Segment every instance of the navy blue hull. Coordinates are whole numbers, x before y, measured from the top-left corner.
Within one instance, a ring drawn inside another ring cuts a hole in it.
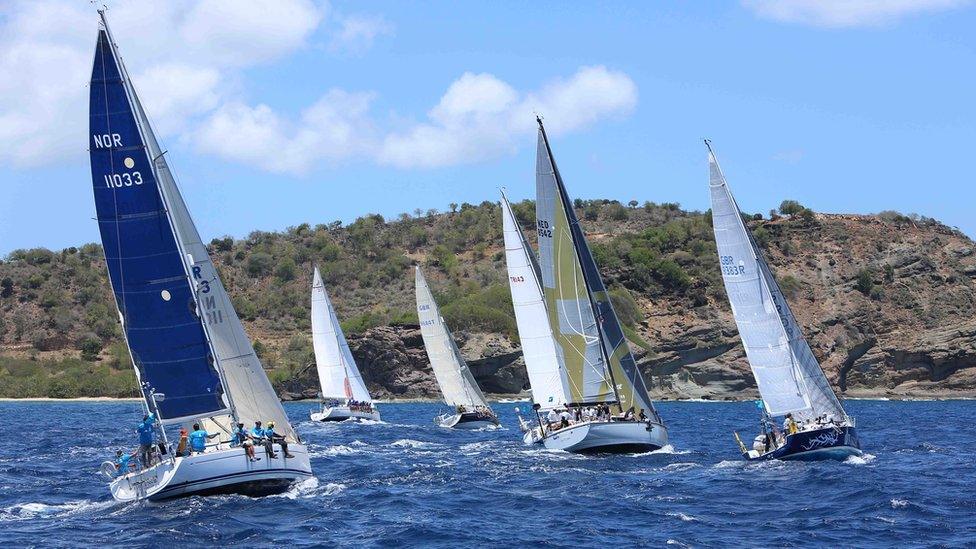
[[[458,424],[473,422],[489,422],[499,426],[498,418],[485,414],[481,414],[474,412],[466,412],[461,414],[461,417],[457,423]]]
[[[750,461],[765,460],[787,460],[810,461],[830,459],[835,460],[843,460],[850,456],[861,454],[860,445],[855,427],[828,427],[826,428],[800,432],[787,436],[786,444],[772,451],[752,458],[748,453],[743,454],[744,458]]]

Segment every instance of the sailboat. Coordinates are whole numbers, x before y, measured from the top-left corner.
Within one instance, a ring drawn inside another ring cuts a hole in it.
[[[537,118],[538,126],[536,184],[537,196],[536,207],[539,254],[538,261],[526,241],[504,192],[502,198],[505,250],[511,293],[533,399],[536,421],[521,420],[524,442],[572,452],[642,452],[656,450],[668,443],[668,432],[649,397],[645,383],[632,355],[555,163],[541,118]]]
[[[140,385],[144,411],[154,415],[156,434],[162,442],[157,462],[138,471],[120,474],[109,483],[114,499],[126,501],[231,492],[258,495],[284,491],[295,481],[312,477],[307,451],[290,423],[258,359],[193,222],[113,40],[103,9],[99,11],[100,24],[90,87],[90,159],[97,218],[109,276],[125,338]],[[277,434],[283,435],[289,449],[251,461],[242,446],[230,446],[232,430],[239,422],[250,428],[254,421],[275,422]],[[201,453],[175,456],[163,426],[200,424],[217,438]]]
[[[314,350],[323,401],[319,410],[311,413],[310,417],[312,421],[380,420],[380,414],[374,405],[353,357],[330,300],[317,266],[313,275],[311,303],[311,318]]]
[[[418,265],[415,269],[415,281],[417,308],[424,346],[445,402],[454,409],[451,413],[439,415],[434,420],[435,424],[448,428],[473,429],[500,425],[497,417],[488,404],[474,377],[460,353],[452,335],[440,313],[423,273]]]
[[[710,172],[710,188],[713,226],[724,283],[744,348],[762,398],[762,432],[754,439],[752,448],[747,448],[736,432],[735,437],[745,460],[785,459],[790,460],[843,459],[861,452],[854,419],[848,416],[811,349],[762,253],[744,222],[709,142],[706,140]],[[784,430],[778,429],[772,419],[785,417]]]

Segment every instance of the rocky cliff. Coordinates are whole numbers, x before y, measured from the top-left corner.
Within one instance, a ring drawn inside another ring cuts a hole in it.
[[[468,363],[487,394],[515,394],[528,388],[506,284],[498,205],[487,202],[448,213],[405,214],[395,223],[370,214],[349,225],[302,225],[281,233],[254,233],[246,239],[214,239],[210,250],[271,378],[288,398],[314,396],[316,383],[309,334],[307,265],[319,264],[364,377],[377,398],[417,398],[438,396],[413,313],[412,264],[421,264]],[[976,246],[970,238],[933,220],[889,212],[877,216],[811,214],[751,218],[749,222],[810,343],[833,385],[847,396],[931,397],[976,395]],[[614,201],[577,201],[577,209],[632,346],[655,398],[753,398],[757,395],[719,277],[708,213],[686,212],[671,204],[627,208]],[[99,247],[88,245],[60,251],[18,250],[0,262],[0,396],[119,396],[135,393],[131,370],[120,337]],[[515,207],[531,242],[532,204],[524,201]]]

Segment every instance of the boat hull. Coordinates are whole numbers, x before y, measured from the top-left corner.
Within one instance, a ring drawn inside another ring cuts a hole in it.
[[[310,418],[312,421],[327,422],[337,422],[351,420],[365,420],[380,421],[380,416],[379,411],[375,409],[371,412],[365,412],[352,410],[346,406],[339,406],[335,407],[327,408],[322,411],[310,413]]]
[[[465,429],[470,430],[495,426],[499,426],[498,418],[475,413],[464,413],[447,415],[449,414],[438,416],[434,419],[435,424],[447,428]]]
[[[275,444],[276,458],[268,456],[263,446],[255,446],[256,455],[261,460],[253,462],[248,459],[243,448],[239,447],[214,450],[185,457],[168,459],[148,469],[130,474],[112,481],[109,487],[114,498],[119,501],[132,501],[145,499],[157,501],[189,496],[234,493],[257,497],[286,491],[292,483],[312,477],[306,446],[297,443],[287,445],[294,458],[286,458],[279,445]]]
[[[560,450],[577,453],[641,453],[660,449],[668,443],[668,435],[666,427],[659,423],[650,422],[614,421],[600,421],[575,424],[549,433],[540,439],[538,429],[527,431],[522,440],[527,444],[543,444],[547,449]]]
[[[856,428],[852,426],[843,426],[804,431],[788,435],[784,445],[772,451],[761,454],[754,450],[743,454],[744,458],[749,461],[780,460],[810,461],[827,460],[843,460],[849,457],[862,455]]]

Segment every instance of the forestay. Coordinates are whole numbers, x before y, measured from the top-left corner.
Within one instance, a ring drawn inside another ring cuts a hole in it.
[[[524,237],[507,197],[502,193],[502,215],[507,271],[520,342],[534,402],[546,409],[564,406],[570,399],[566,374],[558,356],[539,279],[538,268],[533,252]]]
[[[837,418],[846,418],[845,413],[802,333],[774,277],[749,232],[713,153],[709,146],[710,185],[713,225],[724,283],[744,348],[768,413],[775,416],[792,413],[800,419],[807,419],[827,413]]]
[[[446,403],[453,406],[464,405],[469,407],[480,406],[487,406],[487,402],[477,383],[462,357],[450,332],[439,312],[439,308],[434,300],[428,285],[419,267],[415,271],[416,298],[418,314],[424,345],[432,367]]]
[[[370,402],[371,398],[356,364],[338,320],[334,308],[326,290],[318,268],[315,267],[313,277],[311,304],[311,319],[314,351],[323,397],[352,399],[362,402]]]
[[[148,151],[137,121],[135,98],[106,30],[100,28],[90,88],[90,155],[96,211],[106,262],[122,325],[137,375],[149,409],[157,411],[163,420],[172,422],[228,412],[228,406],[202,323],[197,315],[193,289],[151,160],[152,150]],[[150,393],[160,394],[155,407]]]

